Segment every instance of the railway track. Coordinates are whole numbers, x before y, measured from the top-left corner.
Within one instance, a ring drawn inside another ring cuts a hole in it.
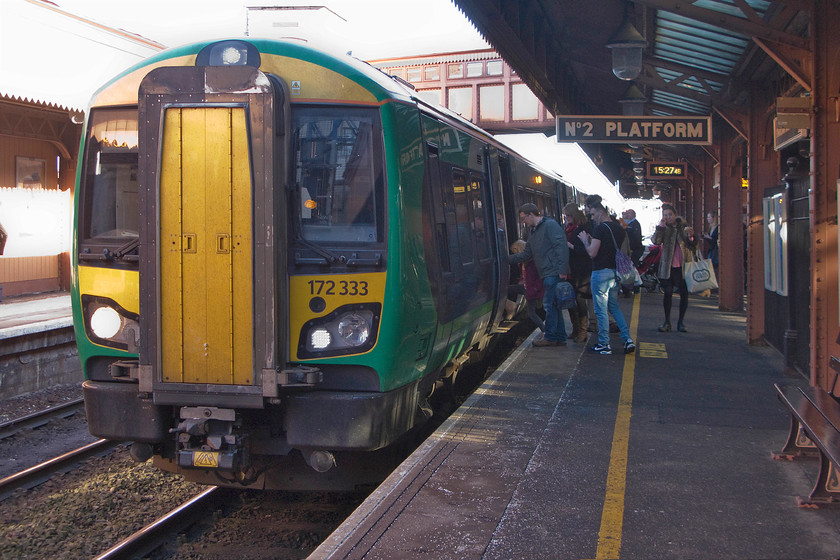
[[[66,471],[87,458],[102,454],[116,447],[120,443],[101,439],[94,442],[9,476],[0,480],[0,500],[3,500],[19,489],[27,489],[32,488],[44,482],[57,473]]]
[[[232,491],[217,487],[211,487],[172,510],[153,522],[116,544],[96,558],[96,560],[113,560],[125,558],[138,558],[146,555],[167,543],[173,535],[190,525],[200,520],[215,510],[217,505]]]
[[[42,426],[50,422],[51,420],[68,417],[74,414],[84,407],[84,403],[82,397],[20,418],[18,418],[0,424],[0,439],[4,439],[28,429],[34,429]]]

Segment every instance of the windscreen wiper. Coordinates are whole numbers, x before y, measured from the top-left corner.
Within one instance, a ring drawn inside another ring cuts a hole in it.
[[[323,247],[298,235],[296,241],[317,253],[326,260],[326,264],[333,264],[335,263],[346,264],[347,260],[344,255],[337,255]],[[319,259],[307,259],[296,255],[295,260],[296,264],[322,264]],[[313,263],[313,260],[318,261]]]
[[[91,253],[89,248],[83,249],[79,256],[79,260],[89,261],[94,260],[102,260],[110,262],[117,260],[123,260],[129,262],[135,262],[139,261],[139,255],[137,254],[139,246],[139,238],[134,238],[119,247],[114,251],[107,247],[100,253]]]
[[[137,251],[139,244],[139,237],[133,239],[119,247],[113,252],[106,248],[103,252],[105,259],[109,261],[116,260],[134,261],[139,260],[139,255],[129,255],[129,253]]]

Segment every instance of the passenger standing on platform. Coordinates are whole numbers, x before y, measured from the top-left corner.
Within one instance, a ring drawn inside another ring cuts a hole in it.
[[[680,298],[680,304],[677,328],[679,332],[687,332],[684,323],[684,319],[688,304],[688,290],[683,274],[683,267],[686,260],[691,260],[691,254],[696,248],[693,228],[677,215],[676,210],[672,205],[667,203],[662,205],[663,218],[655,231],[652,239],[653,243],[661,245],[661,256],[657,275],[664,292],[663,302],[665,322],[656,329],[661,332],[671,332],[671,326],[670,319],[673,293],[675,288],[679,290]]]
[[[586,216],[575,203],[568,203],[563,209],[565,225],[565,233],[568,241],[571,273],[571,283],[575,289],[576,301],[576,307],[568,309],[573,328],[570,337],[576,342],[586,342],[588,338],[588,312],[587,299],[591,299],[592,295],[590,287],[592,267],[592,261],[578,236],[580,232],[592,232]]]
[[[636,212],[632,209],[628,209],[623,212],[623,217],[627,225],[626,230],[628,237],[631,252],[631,256],[634,266],[638,267],[640,259],[644,251],[642,239],[642,232],[640,223],[636,219]]]
[[[509,263],[520,263],[533,259],[539,274],[543,281],[544,290],[543,307],[546,315],[545,322],[545,331],[543,337],[532,344],[536,346],[565,346],[567,337],[557,287],[558,283],[569,278],[569,254],[566,237],[563,228],[553,219],[541,216],[536,204],[526,202],[519,210],[520,219],[532,232],[526,244],[525,250],[520,253],[509,256]]]
[[[644,251],[642,240],[641,224],[636,220],[636,215],[635,211],[631,209],[627,209],[622,214],[622,223],[627,234],[628,244],[631,259],[634,266],[638,268],[640,259]],[[622,285],[619,292],[626,297],[632,297],[634,293],[638,293],[640,287],[636,286]]]
[[[714,268],[716,277],[720,278],[718,273],[719,261],[719,252],[718,241],[719,237],[718,228],[718,217],[716,211],[710,211],[707,215],[707,221],[709,229],[709,233],[704,236],[707,248],[706,258],[710,259]]]
[[[595,224],[591,236],[583,231],[578,235],[592,260],[591,290],[598,324],[598,343],[589,350],[601,354],[613,354],[610,346],[608,313],[614,318],[624,343],[624,354],[635,352],[635,345],[630,335],[628,325],[618,304],[618,284],[615,260],[616,253],[626,234],[620,224],[612,220],[602,203],[602,198],[598,195],[589,195],[585,201],[585,208]]]

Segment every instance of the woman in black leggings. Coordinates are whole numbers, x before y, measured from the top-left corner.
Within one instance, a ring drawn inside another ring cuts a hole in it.
[[[665,322],[657,328],[661,332],[668,332],[672,330],[670,321],[673,293],[675,288],[679,290],[680,304],[677,328],[678,332],[688,332],[684,324],[684,319],[688,304],[688,290],[683,275],[683,268],[686,253],[695,249],[696,245],[693,228],[685,223],[685,220],[678,216],[674,207],[667,203],[662,205],[663,218],[657,227],[652,239],[653,243],[661,245],[661,256],[657,273],[664,291],[663,305],[664,309]]]

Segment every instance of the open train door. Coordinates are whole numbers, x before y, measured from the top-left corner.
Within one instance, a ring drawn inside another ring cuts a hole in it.
[[[262,408],[265,397],[277,396],[276,379],[286,360],[288,314],[286,260],[286,156],[288,101],[282,82],[259,72],[257,50],[237,53],[250,65],[211,65],[232,59],[207,48],[197,56],[196,66],[157,68],[144,77],[139,91],[139,201],[141,212],[140,241],[140,390],[153,393],[156,404]]]

